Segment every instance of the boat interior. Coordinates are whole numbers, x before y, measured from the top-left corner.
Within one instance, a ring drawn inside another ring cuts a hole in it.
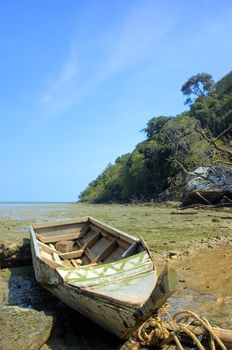
[[[37,243],[41,259],[45,262],[52,268],[60,267],[77,268],[86,265],[95,265],[113,262],[141,252],[148,249],[142,241],[113,228],[103,224],[92,218],[87,218],[86,220],[78,221],[59,222],[36,224],[32,226]]]

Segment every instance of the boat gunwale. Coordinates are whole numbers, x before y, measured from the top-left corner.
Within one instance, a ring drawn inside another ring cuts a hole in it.
[[[93,217],[89,216],[88,217],[78,218],[80,219],[60,220],[46,222],[34,223],[30,225],[33,229],[34,233],[37,234],[36,231],[38,229],[49,228],[68,225],[82,224],[87,223],[92,224],[104,230],[104,229],[110,233],[117,236],[121,238],[125,237],[133,241],[142,243],[140,239],[127,233],[102,222],[93,218]],[[149,250],[147,249],[148,248],[143,246],[145,250]]]
[[[36,231],[35,233],[33,225],[28,226],[30,227],[31,237],[32,241],[31,239],[31,246],[33,243],[33,247],[35,254],[36,258],[39,258],[42,262],[42,258],[40,250],[38,243],[38,240],[36,236]]]

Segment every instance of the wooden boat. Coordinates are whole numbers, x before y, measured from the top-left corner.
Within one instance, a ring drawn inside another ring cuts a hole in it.
[[[158,278],[156,267],[145,242],[140,238],[136,238],[89,217],[79,220],[59,221],[34,224],[30,227],[31,235],[31,245],[34,269],[37,281],[44,287],[70,306],[111,332],[126,340],[134,330],[146,319],[159,308],[176,289],[177,283],[176,271],[167,266]]]

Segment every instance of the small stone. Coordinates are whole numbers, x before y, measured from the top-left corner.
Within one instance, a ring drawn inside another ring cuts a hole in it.
[[[218,297],[216,301],[218,302],[216,303],[221,303],[225,300],[221,297]]]
[[[170,251],[168,254],[170,258],[174,256],[177,256],[177,252],[173,251]]]
[[[212,222],[220,222],[220,219],[215,217],[215,218],[212,219]]]
[[[171,256],[170,257],[171,260],[176,260],[177,259],[177,255],[173,255]]]

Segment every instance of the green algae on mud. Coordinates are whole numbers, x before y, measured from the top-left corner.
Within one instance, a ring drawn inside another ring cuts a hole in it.
[[[85,216],[93,216],[95,218],[135,236],[140,235],[146,240],[151,250],[154,252],[160,253],[172,250],[182,250],[192,248],[203,240],[210,240],[216,237],[224,238],[230,241],[232,238],[232,213],[230,218],[230,212],[226,209],[215,210],[209,209],[200,210],[196,209],[188,209],[183,211],[177,210],[177,203],[172,203],[149,206],[145,205],[91,205],[79,204],[53,205],[9,206],[5,207],[1,207],[0,216],[0,230],[1,240],[11,240],[15,237],[29,237],[28,225],[34,222],[74,218],[79,218]]]

